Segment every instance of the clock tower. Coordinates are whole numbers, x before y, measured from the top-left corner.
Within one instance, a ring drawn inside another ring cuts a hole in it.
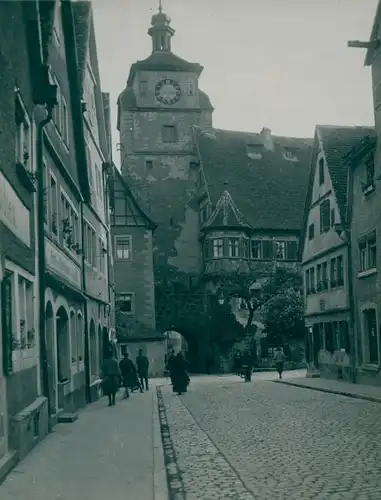
[[[167,279],[184,279],[189,281],[189,277],[199,275],[201,268],[201,255],[199,241],[199,222],[198,205],[195,195],[199,180],[199,168],[196,158],[193,125],[212,132],[212,118],[213,108],[208,97],[199,87],[199,78],[204,68],[199,64],[186,61],[172,52],[171,43],[175,31],[171,26],[171,20],[163,11],[160,3],[158,14],[153,15],[148,33],[152,39],[152,53],[146,59],[135,62],[130,69],[126,87],[118,98],[118,128],[120,135],[121,169],[125,179],[141,206],[158,225],[153,241],[155,274],[156,280]]]

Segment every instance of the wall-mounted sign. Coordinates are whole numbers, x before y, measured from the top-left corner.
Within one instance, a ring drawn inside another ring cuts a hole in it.
[[[75,285],[77,288],[81,288],[81,272],[79,267],[71,260],[58,248],[49,240],[45,238],[46,258],[46,266],[51,270],[57,274],[61,276],[71,283]]]
[[[26,246],[31,247],[30,222],[30,212],[22,202],[15,191],[12,186],[0,171],[0,221],[12,231],[19,240],[23,242]]]

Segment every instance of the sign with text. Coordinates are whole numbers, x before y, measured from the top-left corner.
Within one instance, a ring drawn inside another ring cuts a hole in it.
[[[75,285],[77,288],[81,288],[81,272],[79,266],[78,266],[48,239],[45,239],[46,257],[46,266],[52,270],[52,271],[61,276],[71,283]]]
[[[19,240],[23,242],[26,246],[31,247],[30,222],[30,212],[22,202],[15,191],[12,186],[0,171],[0,221],[12,231]]]

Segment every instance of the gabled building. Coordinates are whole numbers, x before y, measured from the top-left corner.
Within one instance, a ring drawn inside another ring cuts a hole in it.
[[[193,310],[198,310],[206,288],[211,293],[216,292],[210,276],[241,266],[249,272],[272,269],[278,264],[295,266],[308,178],[308,171],[311,140],[273,136],[265,127],[260,134],[219,130],[214,130],[212,121],[213,107],[208,97],[200,88],[199,80],[203,67],[199,64],[185,61],[172,52],[171,41],[174,34],[169,17],[161,10],[152,17],[149,33],[152,39],[152,55],[131,65],[126,87],[118,97],[118,127],[120,139],[122,174],[140,205],[159,225],[154,234],[154,264],[156,297],[165,298],[165,307],[156,310],[157,324],[160,331],[175,330],[194,339],[198,335],[202,344],[203,338],[201,325],[191,326],[187,319]],[[181,295],[190,307],[176,307]]]
[[[43,159],[45,180],[45,209],[44,222],[40,221],[44,228],[45,264],[44,282],[45,292],[45,314],[46,366],[49,390],[49,399],[51,419],[53,424],[63,412],[72,412],[86,403],[85,359],[87,354],[84,335],[85,329],[85,299],[83,293],[82,256],[83,247],[82,220],[82,201],[90,202],[90,192],[83,135],[81,100],[77,62],[77,49],[75,41],[75,30],[72,3],[58,1],[52,2],[40,2],[45,12],[40,24],[44,37],[52,42],[47,45],[44,56],[46,61],[50,66],[50,78],[57,88],[57,103],[54,108],[52,120],[43,129]]]
[[[2,75],[0,82],[0,308],[0,355],[2,362],[0,369],[0,484],[4,476],[15,463],[23,458],[48,431],[48,410],[47,399],[43,397],[39,373],[38,299],[39,295],[36,241],[37,227],[36,223],[37,203],[36,120],[36,105],[44,106],[49,92],[49,83],[41,55],[42,45],[38,23],[38,2],[0,2],[0,34],[2,41],[0,52]]]
[[[93,400],[101,395],[101,376],[100,372],[109,338],[111,310],[109,284],[109,267],[108,256],[110,252],[109,217],[108,197],[106,191],[107,173],[111,158],[111,152],[106,133],[105,114],[96,49],[94,24],[91,2],[76,2],[72,5],[75,30],[77,59],[80,87],[87,171],[91,191],[89,201],[83,204],[82,220],[83,242],[83,284],[86,297],[85,308],[85,330],[89,355],[86,359],[86,377],[89,388],[89,399]]]
[[[371,133],[371,129],[366,127],[316,126],[312,152],[309,183],[305,207],[301,253],[304,278],[305,308],[305,318],[308,329],[307,353],[309,376],[320,375],[330,377],[343,376],[350,379],[355,360],[354,341],[354,325],[351,302],[351,291],[349,271],[348,240],[341,228],[348,227],[348,167],[345,158],[355,146],[359,144],[362,138]]]
[[[115,168],[112,180],[111,195],[111,232],[113,240],[116,320],[116,334],[121,350],[127,348],[134,361],[141,347],[150,361],[150,376],[162,376],[164,372],[164,364],[165,344],[163,335],[156,331],[153,258],[152,237],[157,226],[144,212],[139,206],[119,171]]]
[[[379,292],[380,283],[379,268],[379,252],[380,238],[379,234],[380,214],[380,183],[376,181],[375,163],[377,140],[373,129],[352,151],[348,159],[351,201],[349,213],[351,222],[350,229],[352,256],[352,275],[354,294],[353,304],[355,319],[355,343],[357,378],[360,383],[381,384],[380,371],[381,358],[380,353],[380,334],[381,300]]]

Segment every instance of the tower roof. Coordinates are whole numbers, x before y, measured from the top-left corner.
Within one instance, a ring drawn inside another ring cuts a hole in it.
[[[249,228],[251,227],[242,214],[233,200],[229,192],[226,189],[222,194],[216,205],[216,207],[209,219],[203,226],[203,228],[215,228],[219,227],[240,228]]]

